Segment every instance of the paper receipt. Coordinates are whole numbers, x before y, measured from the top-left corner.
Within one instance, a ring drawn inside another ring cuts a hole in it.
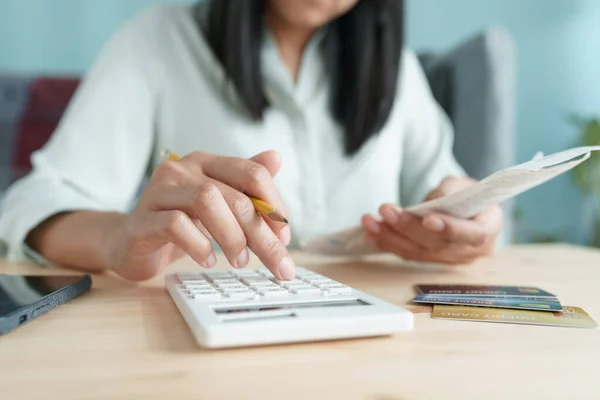
[[[471,218],[493,205],[497,205],[568,171],[590,158],[591,152],[600,150],[600,145],[574,148],[547,156],[542,156],[539,152],[532,160],[497,172],[469,187],[454,194],[422,203],[405,209],[421,218],[431,213],[443,213],[462,218]],[[371,254],[377,252],[376,248],[366,240],[362,227],[358,226],[346,230],[312,239],[302,243],[302,249],[307,252],[326,255],[351,256]]]

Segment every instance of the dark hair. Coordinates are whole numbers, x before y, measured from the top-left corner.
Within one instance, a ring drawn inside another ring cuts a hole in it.
[[[387,120],[393,105],[397,89],[397,80],[404,36],[403,19],[404,14],[403,0],[360,0],[351,10],[331,23],[328,57],[332,82],[332,114],[345,131],[345,148],[347,156],[356,153],[364,143],[381,129]],[[262,0],[212,0],[209,11],[206,38],[216,57],[222,65],[227,76],[233,83],[246,108],[254,119],[261,120],[268,103],[262,90],[260,54],[262,23]]]

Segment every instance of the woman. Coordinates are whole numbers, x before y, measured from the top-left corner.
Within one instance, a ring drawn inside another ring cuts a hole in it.
[[[471,184],[452,155],[452,129],[430,92],[415,55],[403,47],[402,0],[215,0],[192,7],[177,5],[155,7],[143,12],[114,35],[85,79],[49,144],[32,156],[33,172],[12,187],[5,198],[0,225],[0,236],[8,246],[10,258],[31,257],[39,261],[94,271],[112,269],[128,280],[144,280],[156,275],[161,268],[187,253],[204,268],[216,264],[211,238],[217,243],[232,266],[240,269],[248,264],[248,247],[279,279],[293,278],[296,269],[286,246],[316,235],[332,232],[361,222],[378,248],[412,260],[466,263],[491,252],[503,218],[497,206],[468,222],[439,214],[420,220],[395,207],[445,195]],[[290,220],[289,225],[266,220],[256,213],[247,195],[257,197],[279,207]],[[161,162],[160,151],[164,147],[185,156],[179,161]],[[146,171],[152,171],[151,178],[134,207],[130,209]]]

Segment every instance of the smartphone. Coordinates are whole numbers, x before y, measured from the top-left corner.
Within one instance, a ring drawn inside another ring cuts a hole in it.
[[[5,334],[47,313],[53,309],[91,290],[92,281],[90,275],[68,276],[40,276],[6,275],[0,274],[0,335]]]

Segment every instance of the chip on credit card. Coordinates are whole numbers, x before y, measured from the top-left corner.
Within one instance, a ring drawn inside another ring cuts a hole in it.
[[[546,298],[514,297],[459,297],[431,295],[418,295],[412,301],[416,303],[427,304],[436,304],[459,305],[479,307],[502,308],[530,310],[551,311],[563,311],[561,303],[557,300]]]
[[[439,319],[470,321],[503,323],[537,325],[564,327],[585,328],[593,329],[598,327],[597,323],[581,308],[570,306],[564,306],[562,312],[551,312],[490,308],[486,308],[463,306],[457,306],[435,305],[432,314],[432,318]]]
[[[459,296],[474,297],[516,297],[557,299],[557,296],[536,287],[514,286],[501,286],[479,285],[429,285],[423,284],[416,286],[417,291],[423,295],[450,296],[455,297]]]

